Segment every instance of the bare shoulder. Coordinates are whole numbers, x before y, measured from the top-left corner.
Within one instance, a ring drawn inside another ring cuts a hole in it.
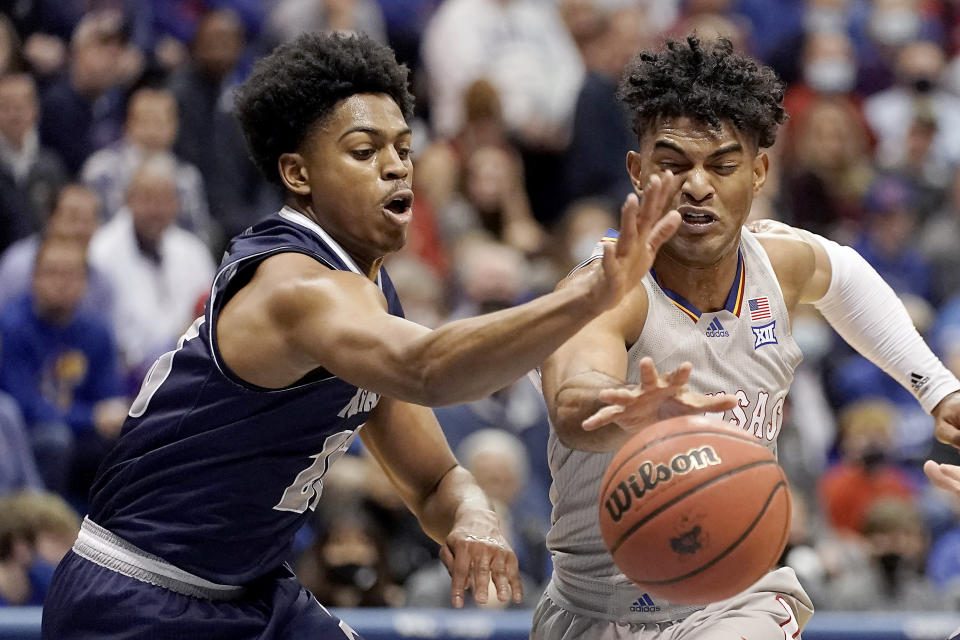
[[[816,254],[809,235],[805,232],[779,221],[765,219],[749,223],[746,227],[760,243],[767,254],[781,287],[788,309],[792,310],[801,298],[816,269]]]
[[[276,320],[294,320],[302,314],[322,313],[353,301],[359,305],[373,304],[386,310],[388,304],[376,284],[364,277],[351,272],[332,269],[305,254],[290,252],[270,257],[261,264],[248,286],[257,304],[263,304]]]

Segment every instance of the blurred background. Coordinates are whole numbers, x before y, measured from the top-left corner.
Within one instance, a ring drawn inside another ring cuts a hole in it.
[[[417,105],[415,120],[416,206],[408,246],[387,262],[409,318],[428,326],[516,304],[546,291],[592,251],[630,190],[624,157],[637,142],[614,96],[618,76],[635,50],[695,31],[704,39],[721,35],[774,68],[786,83],[789,119],[771,152],[771,175],[751,215],[782,220],[854,246],[900,294],[919,330],[953,372],[960,369],[960,1],[940,0],[4,0],[0,10],[0,607],[40,605],[54,566],[73,542],[96,465],[115,437],[145,372],[199,313],[225,241],[279,206],[281,196],[256,174],[231,111],[232,95],[257,57],[308,29],[360,32],[391,46],[410,69]],[[805,356],[789,398],[779,457],[792,482],[795,519],[783,562],[796,568],[819,611],[960,611],[960,502],[931,488],[917,464],[928,457],[957,463],[960,455],[933,442],[933,421],[903,388],[853,351],[810,308],[795,317],[793,330]],[[331,469],[315,519],[300,532],[293,564],[320,601],[336,607],[448,607],[449,581],[435,551],[375,464],[358,448]],[[531,608],[552,570],[543,540],[549,524],[546,410],[538,393],[523,379],[482,401],[436,410],[451,445],[495,501],[517,551]]]

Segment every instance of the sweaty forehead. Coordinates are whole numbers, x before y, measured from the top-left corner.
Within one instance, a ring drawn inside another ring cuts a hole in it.
[[[728,121],[722,120],[717,127],[706,122],[687,117],[657,119],[644,136],[642,145],[645,151],[652,152],[657,146],[657,142],[667,142],[691,151],[708,151],[735,143],[739,144],[745,149],[754,147],[749,136]]]
[[[369,130],[381,132],[388,137],[394,137],[408,130],[408,126],[399,107],[391,97],[385,94],[355,94],[337,103],[328,117],[319,126],[318,133],[338,139],[352,130]]]

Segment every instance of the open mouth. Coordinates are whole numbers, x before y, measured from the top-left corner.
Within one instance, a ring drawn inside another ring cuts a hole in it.
[[[401,214],[408,210],[412,203],[412,197],[408,196],[399,196],[389,201],[385,207],[387,209],[397,214]]]
[[[383,210],[393,219],[399,223],[404,223],[408,222],[412,214],[411,210],[413,201],[413,195],[411,191],[407,190],[397,191],[389,200],[384,203]]]
[[[678,210],[681,215],[683,222],[688,225],[701,226],[709,225],[717,220],[717,216],[707,209],[703,209],[692,207],[682,207]]]

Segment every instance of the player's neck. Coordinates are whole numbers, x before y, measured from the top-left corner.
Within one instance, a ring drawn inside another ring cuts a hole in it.
[[[301,214],[319,226],[336,241],[353,261],[359,270],[371,280],[375,281],[383,261],[383,256],[372,257],[359,252],[349,239],[338,233],[336,229],[326,224],[315,212],[312,206],[297,199],[288,198],[286,202],[287,206]]]
[[[703,313],[724,309],[732,285],[737,274],[738,258],[738,250],[736,246],[714,263],[707,265],[698,265],[680,261],[662,249],[658,255],[653,268],[657,281],[661,287],[679,294],[694,305]]]

